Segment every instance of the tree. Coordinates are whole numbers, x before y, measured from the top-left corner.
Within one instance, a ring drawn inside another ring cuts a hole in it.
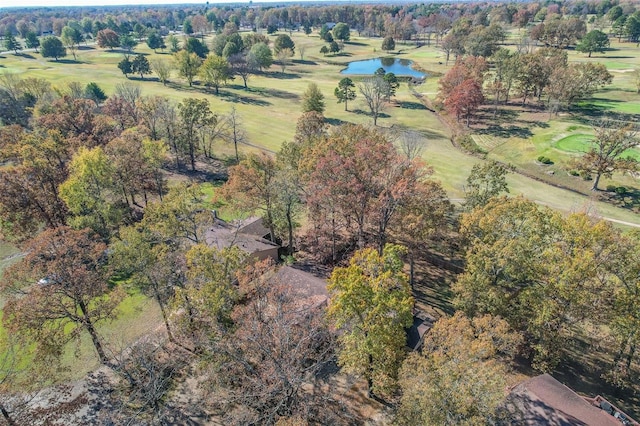
[[[405,328],[410,326],[413,320],[412,311],[414,302],[401,258],[405,251],[401,246],[386,245],[381,255],[374,249],[363,249],[356,252],[349,262],[349,266],[335,268],[330,277],[328,287],[330,299],[327,315],[334,326],[340,331],[339,338],[338,362],[346,372],[358,374],[366,378],[369,395],[386,393],[394,388],[397,374],[405,354],[406,337]]]
[[[76,28],[68,26],[66,26],[62,29],[61,38],[62,41],[69,50],[71,51],[75,61],[76,59],[76,50],[81,42],[85,40],[80,30]]]
[[[118,239],[111,244],[110,262],[116,271],[125,274],[130,277],[130,282],[138,288],[145,294],[149,295],[159,306],[168,336],[170,341],[176,342],[169,319],[169,304],[175,293],[175,289],[184,285],[184,275],[179,268],[179,256],[159,234],[151,231],[147,223],[143,223],[135,226],[121,228]]]
[[[259,42],[251,47],[250,52],[254,57],[259,70],[267,69],[271,66],[273,62],[273,58],[271,50],[265,43]]]
[[[332,32],[333,38],[342,41],[342,42],[347,41],[350,39],[350,30],[348,25],[344,23],[340,22],[341,23],[338,23],[333,27]]]
[[[4,46],[7,51],[9,51],[13,50],[15,54],[17,54],[19,50],[23,49],[22,48],[21,44],[18,42],[13,34],[10,30],[7,30],[4,37]]]
[[[496,197],[509,192],[506,176],[509,172],[513,170],[513,166],[507,166],[496,161],[490,161],[479,163],[474,165],[467,179],[467,184],[464,189],[465,191],[465,208],[470,211],[476,208],[485,206],[491,198]]]
[[[255,72],[258,68],[257,62],[255,57],[250,53],[239,53],[231,56],[227,59],[229,63],[233,74],[240,76],[243,80],[244,88],[247,89],[247,82],[251,74]]]
[[[195,54],[194,53],[190,53],[184,50],[181,50],[174,54],[174,61],[179,74],[181,76],[185,78],[189,84],[189,86],[192,86],[193,80],[197,74],[200,67],[202,63],[202,59]]]
[[[120,46],[120,42],[119,35],[113,30],[108,28],[98,31],[96,38],[97,43],[100,48],[108,48],[111,50]]]
[[[228,130],[227,139],[233,143],[235,152],[236,161],[238,164],[240,160],[239,157],[238,144],[246,142],[246,132],[242,129],[241,124],[242,126],[241,118],[237,111],[233,106],[226,120],[228,124]]]
[[[364,79],[358,86],[360,92],[363,96],[373,118],[374,126],[376,126],[378,117],[384,109],[386,104],[385,96],[388,91],[388,83],[385,82],[383,78],[379,76]]]
[[[194,37],[189,37],[186,41],[184,47],[185,50],[190,53],[194,53],[203,59],[207,58],[209,50],[205,44],[198,39]]]
[[[320,53],[324,55],[322,56],[326,56],[327,53],[329,53],[329,48],[325,45],[323,45],[320,50]]]
[[[276,37],[274,44],[274,50],[276,54],[279,54],[282,50],[289,49],[292,57],[295,52],[295,44],[289,36],[285,34],[281,34]]]
[[[200,140],[200,132],[213,124],[217,119],[210,109],[209,103],[207,99],[185,98],[178,106],[178,115],[180,119],[179,130],[179,138],[183,146],[187,148],[192,171],[196,171],[196,166],[195,162]]]
[[[422,353],[412,352],[403,364],[399,379],[402,395],[396,421],[401,425],[423,424],[428,426],[451,425],[491,424],[499,419],[498,409],[505,400],[508,372],[505,362],[513,358],[520,340],[519,336],[511,331],[503,319],[486,316],[469,319],[459,312],[452,317],[440,319],[426,335]]]
[[[318,87],[315,83],[309,83],[307,88],[302,97],[302,112],[309,112],[314,111],[322,114],[325,108],[324,99],[324,95],[320,91]]]
[[[561,359],[568,340],[575,336],[575,327],[581,327],[584,321],[596,321],[603,312],[601,306],[612,299],[611,285],[612,281],[607,271],[607,260],[617,245],[611,226],[603,221],[595,223],[582,213],[565,216],[520,197],[516,198],[493,198],[483,207],[462,216],[460,232],[466,242],[465,271],[452,287],[456,295],[455,304],[471,317],[486,313],[500,316],[525,337],[526,352],[532,357],[532,366],[539,371],[551,371]]]
[[[194,33],[193,27],[190,19],[185,19],[183,22],[183,33],[189,35]]]
[[[208,56],[200,68],[199,71],[200,76],[207,86],[214,86],[216,94],[219,94],[219,89],[220,85],[226,84],[227,81],[233,78],[232,70],[227,59],[213,54]]]
[[[171,52],[174,53],[178,52],[180,49],[180,45],[179,47],[180,41],[175,35],[171,34],[167,37],[167,43],[169,47]]]
[[[475,111],[480,107],[484,101],[484,97],[481,86],[473,79],[466,79],[450,93],[449,97],[445,98],[444,105],[449,113],[455,114],[458,122],[463,115],[466,119],[466,125],[469,126],[470,122],[470,118]]]
[[[66,56],[66,50],[64,46],[60,40],[56,37],[52,36],[48,36],[43,38],[41,45],[41,54],[44,58],[48,58],[53,57],[57,62],[59,58]]]
[[[159,34],[154,31],[149,34],[149,35],[147,39],[147,44],[149,48],[154,50],[155,53],[158,49],[160,49],[164,50],[166,47],[163,37]]]
[[[104,238],[108,238],[113,230],[117,228],[121,221],[124,214],[122,207],[118,204],[113,185],[113,178],[114,172],[112,163],[101,147],[90,149],[82,147],[75,154],[69,166],[70,171],[67,180],[60,185],[60,197],[66,204],[69,210],[73,215],[68,221],[71,226],[77,229],[89,228]]]
[[[147,58],[142,54],[138,54],[131,62],[131,68],[132,72],[140,74],[140,78],[143,79],[145,74],[151,74],[151,67],[149,62]]]
[[[274,222],[275,201],[278,190],[276,183],[277,164],[274,158],[264,153],[251,154],[237,165],[230,168],[228,180],[221,189],[222,197],[240,211],[251,212],[261,209],[264,213],[263,220],[264,225],[269,228],[271,241],[275,241],[276,234]]]
[[[387,91],[385,95],[387,101],[389,101],[392,96],[395,96],[396,91],[400,84],[395,74],[391,72],[383,74],[383,79],[387,85]]]
[[[628,171],[635,170],[638,162],[633,158],[629,156],[624,156],[626,151],[638,145],[640,142],[637,136],[637,132],[631,124],[621,127],[613,120],[603,120],[594,127],[595,138],[589,151],[576,162],[575,166],[578,170],[595,175],[591,189],[597,192],[599,182],[601,177],[611,178],[612,174],[616,171]]]
[[[393,38],[394,37],[388,36],[383,39],[381,49],[387,51],[387,52],[391,51],[395,49],[395,42]]]
[[[340,52],[340,46],[337,42],[333,41],[331,41],[329,47],[329,52],[332,53],[336,53]]]
[[[284,73],[287,66],[289,66],[294,53],[291,49],[287,48],[282,48],[284,49],[280,49],[277,53],[277,58],[279,63],[281,67],[282,73]]]
[[[4,324],[11,333],[23,333],[33,339],[37,352],[46,355],[61,355],[64,345],[70,341],[80,339],[84,331],[88,333],[101,362],[107,363],[108,359],[96,327],[99,323],[115,319],[117,306],[122,299],[123,293],[117,288],[111,290],[104,269],[103,258],[107,246],[93,237],[89,230],[74,230],[65,226],[43,231],[28,244],[28,253],[22,261],[7,270],[3,279],[3,290],[8,293],[9,298],[4,308]],[[14,292],[22,288],[21,295]]]
[[[576,50],[584,53],[588,53],[588,57],[591,57],[592,53],[595,52],[603,53],[609,46],[609,40],[608,35],[599,30],[593,30],[588,33],[580,40],[576,46]]]
[[[28,31],[25,37],[25,43],[26,47],[30,49],[34,49],[36,53],[38,53],[38,49],[40,46],[40,41],[36,33],[32,31]]]
[[[92,100],[96,103],[96,106],[99,106],[99,104],[107,99],[107,97],[103,90],[94,82],[89,82],[85,88],[85,97]]]
[[[215,396],[220,398],[225,421],[232,424],[251,423],[268,425],[285,424],[286,419],[299,418],[322,424],[342,424],[337,417],[338,410],[320,385],[320,372],[332,359],[335,337],[323,321],[322,311],[303,295],[298,293],[292,283],[277,278],[267,279],[262,277],[275,274],[272,269],[263,267],[261,271],[241,274],[240,287],[247,301],[235,306],[232,315],[235,327],[218,342],[214,342],[212,350],[220,362],[210,363],[211,388],[224,390]],[[306,391],[309,384],[314,385],[314,392]],[[237,376],[245,379],[236,380]]]
[[[128,75],[133,73],[133,65],[131,60],[127,57],[125,57],[118,63],[118,67],[127,78],[129,76]]]
[[[157,75],[159,80],[165,85],[168,81],[171,75],[172,68],[171,63],[165,60],[161,59],[156,59],[151,62],[151,68],[156,75]]]
[[[347,105],[349,100],[354,100],[356,97],[355,85],[351,79],[346,77],[339,81],[338,85],[335,89],[334,93],[339,103],[344,102],[345,104],[345,111],[348,111]]]

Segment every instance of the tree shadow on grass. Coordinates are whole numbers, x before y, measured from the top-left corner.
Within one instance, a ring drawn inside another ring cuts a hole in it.
[[[95,47],[91,46],[79,46],[78,49],[79,50],[87,51],[90,50],[95,50]]]
[[[351,111],[351,112],[355,114],[368,116],[373,118],[371,112],[360,109],[355,109]],[[381,112],[378,114],[378,118],[388,118],[391,116],[390,115],[383,112]]]
[[[80,64],[84,63],[81,61],[70,59],[59,59],[56,62],[55,60],[52,62],[56,63],[65,64]]]
[[[491,124],[486,128],[477,130],[477,133],[489,135],[502,138],[516,137],[525,139],[534,136],[530,129],[513,125],[504,126],[497,124]]]
[[[16,56],[28,59],[34,59],[36,58],[32,55],[27,53],[19,53],[14,55]]]
[[[298,74],[294,73],[283,73],[278,71],[276,72],[264,73],[265,76],[269,78],[281,79],[282,80],[297,79],[301,77]]]
[[[296,100],[300,99],[300,96],[294,93],[286,91],[273,88],[254,87],[247,90],[248,92],[255,93],[261,96],[275,97],[275,98]]]
[[[296,64],[305,65],[317,65],[317,62],[309,60],[294,60],[292,61]]]
[[[364,46],[368,45],[366,43],[351,41],[345,41],[344,44],[347,45],[360,46]]]
[[[333,126],[340,126],[346,124],[350,123],[349,122],[338,118],[325,118],[325,121],[329,124]]]
[[[220,91],[217,96],[222,100],[229,102],[238,103],[249,105],[260,106],[268,106],[272,105],[271,102],[254,98],[253,97],[243,96],[231,92],[225,91]]]
[[[425,107],[422,103],[416,102],[402,101],[399,103],[399,107],[404,109],[419,110],[427,110],[426,105]]]

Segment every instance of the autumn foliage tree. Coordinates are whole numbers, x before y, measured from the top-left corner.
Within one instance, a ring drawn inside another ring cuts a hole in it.
[[[412,322],[413,299],[406,274],[402,271],[404,248],[396,245],[386,245],[381,254],[372,249],[364,249],[356,252],[350,261],[348,266],[335,268],[329,280],[330,301],[327,314],[333,325],[340,330],[338,360],[344,371],[360,375],[367,380],[369,394],[383,394],[393,389],[399,368],[405,355],[406,336],[405,328],[410,326]]]
[[[396,421],[401,425],[423,424],[432,426],[453,425],[491,424],[499,418],[498,409],[505,399],[508,373],[507,362],[512,359],[521,340],[519,335],[511,331],[506,321],[487,315],[470,319],[459,312],[452,317],[440,319],[426,335],[422,353],[412,352],[403,364],[399,379],[402,395]]]
[[[94,237],[89,230],[74,230],[65,226],[46,230],[30,241],[27,247],[27,254],[23,260],[6,271],[2,283],[2,289],[8,298],[4,310],[3,324],[9,332],[28,336],[34,342],[36,351],[49,355],[61,355],[64,346],[67,342],[80,339],[84,333],[88,333],[101,363],[109,362],[103,342],[96,327],[101,323],[115,318],[117,314],[116,308],[123,295],[119,288],[112,289],[108,282],[108,273],[104,265],[106,245]]]
[[[465,118],[467,127],[469,126],[471,117],[475,111],[477,111],[484,101],[484,97],[481,86],[474,79],[467,79],[454,89],[444,101],[444,106],[448,112],[455,115],[458,121],[463,117]]]

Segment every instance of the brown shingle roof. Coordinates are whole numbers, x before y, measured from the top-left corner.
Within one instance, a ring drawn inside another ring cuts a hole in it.
[[[512,425],[547,425],[570,426],[620,426],[622,423],[601,409],[590,404],[583,398],[548,374],[544,374],[528,380],[516,386],[511,392],[507,401],[507,408],[513,415]]]

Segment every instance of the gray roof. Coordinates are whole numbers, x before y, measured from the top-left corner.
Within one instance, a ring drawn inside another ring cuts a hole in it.
[[[240,232],[243,227],[242,224],[235,225],[216,219],[211,228],[206,231],[205,239],[207,244],[221,249],[232,246],[236,246],[250,254],[267,250],[279,247],[278,245],[257,235]]]

